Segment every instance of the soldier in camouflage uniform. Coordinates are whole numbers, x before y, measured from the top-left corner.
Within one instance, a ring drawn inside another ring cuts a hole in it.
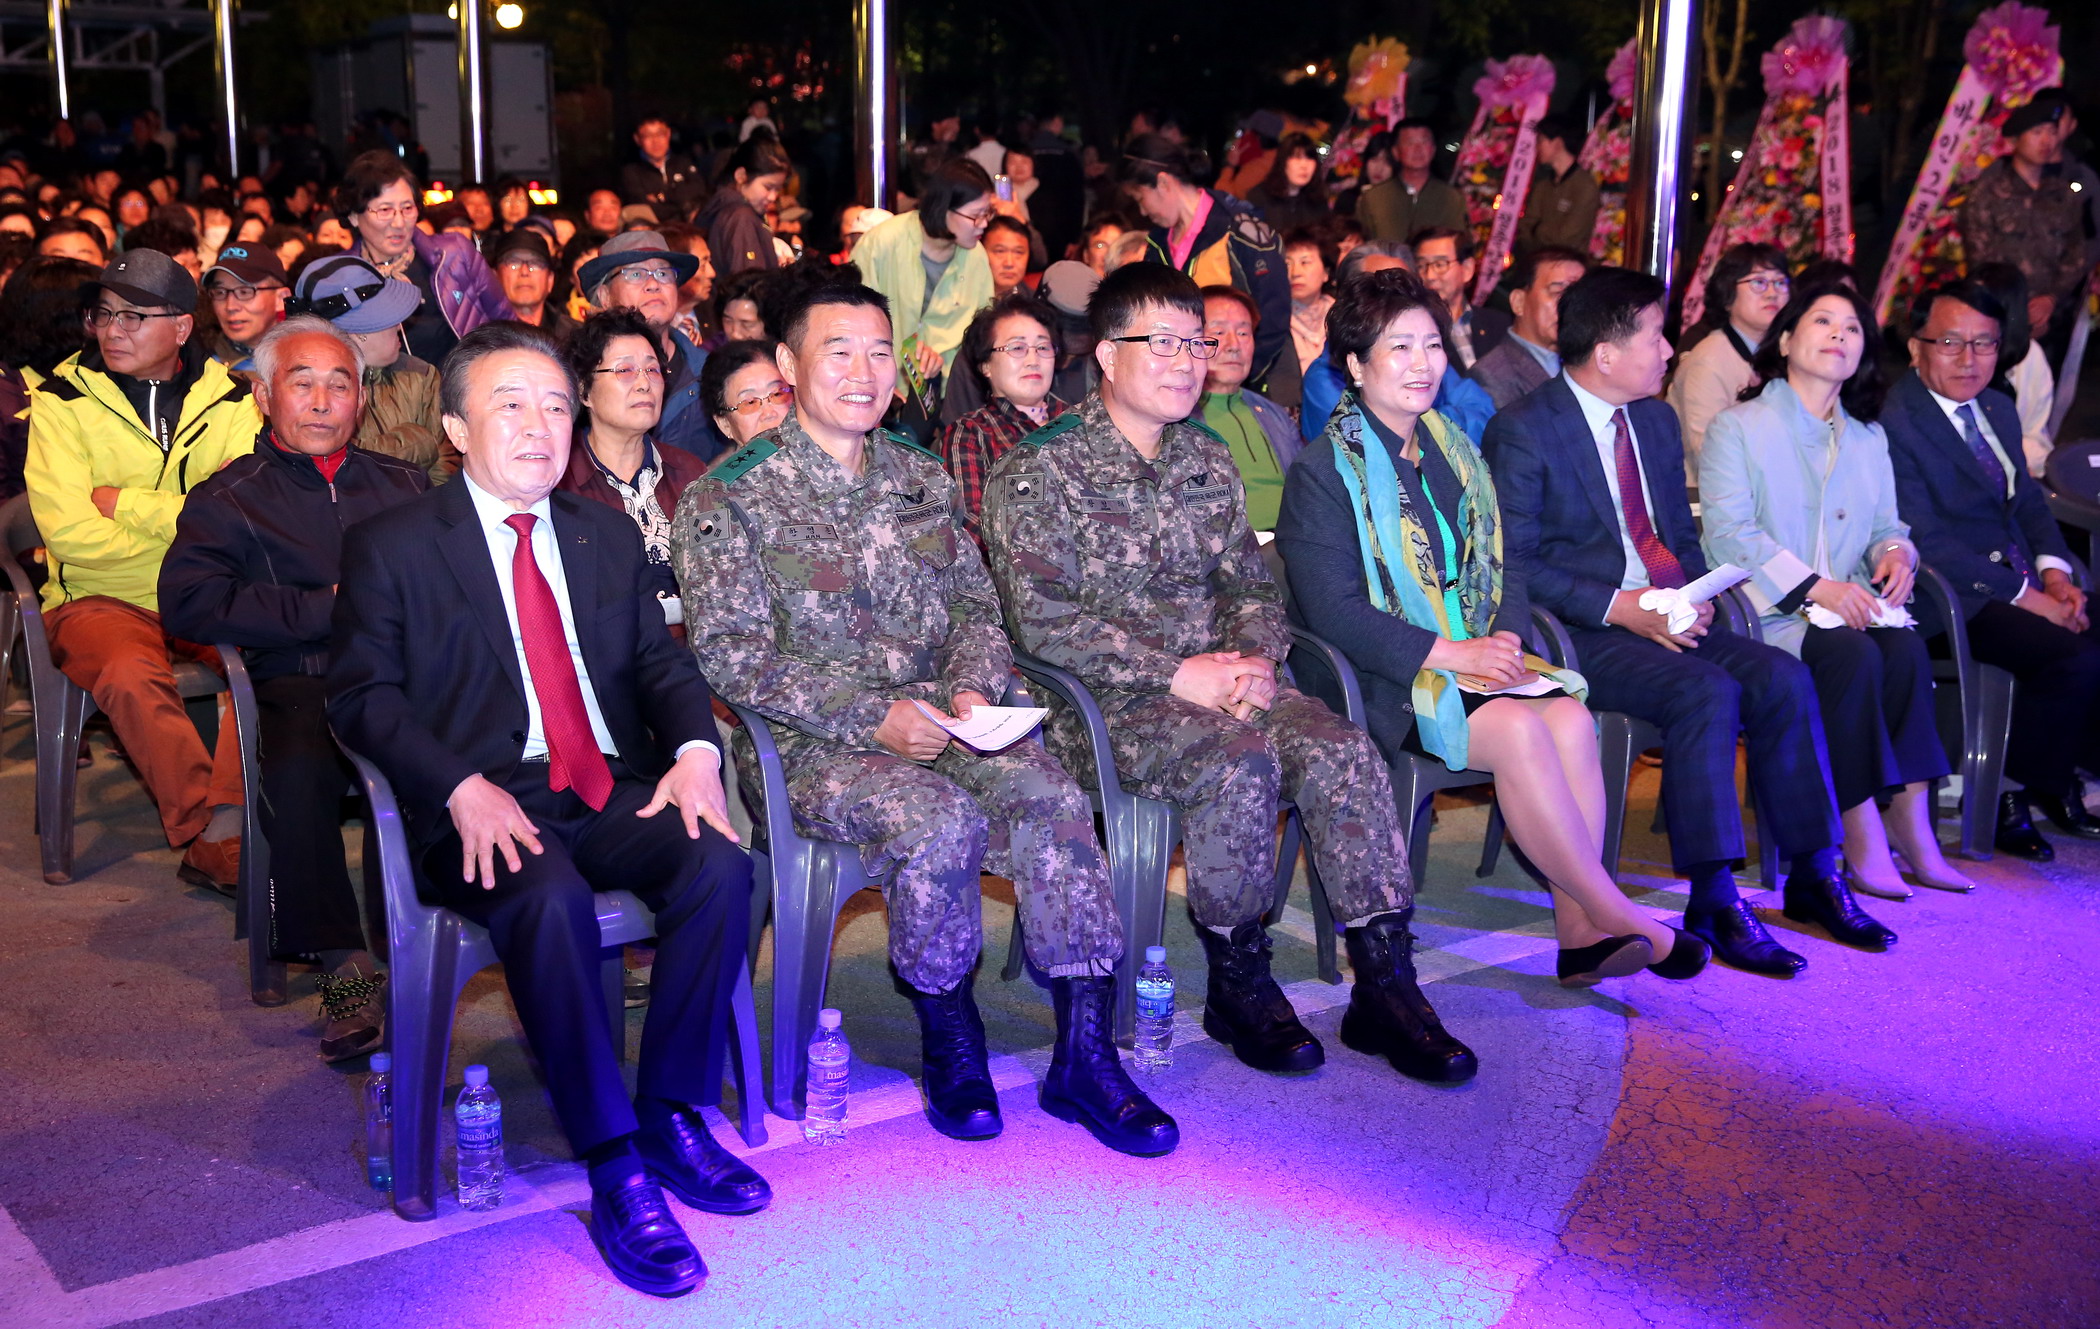
[[[1092,691],[1106,719],[1120,782],[1140,793],[1181,809],[1190,904],[1211,963],[1204,1027],[1249,1065],[1272,1070],[1310,1070],[1325,1058],[1269,974],[1269,943],[1260,921],[1273,895],[1275,814],[1279,795],[1296,803],[1335,917],[1345,922],[1358,983],[1343,1040],[1429,1079],[1462,1079],[1473,1074],[1473,1055],[1445,1031],[1418,991],[1411,962],[1412,895],[1403,836],[1384,764],[1367,734],[1276,679],[1291,642],[1280,598],[1247,521],[1243,489],[1226,443],[1187,417],[1203,381],[1202,300],[1194,281],[1159,264],[1131,264],[1104,279],[1089,308],[1104,382],[1079,408],[1025,439],[996,466],[986,488],[982,531],[1013,639],[1026,651],[1076,674]],[[1059,714],[1050,728],[1050,748],[1072,769],[1094,778],[1074,715]]]
[[[1043,1089],[1045,1106],[1128,1153],[1157,1154],[1175,1147],[1176,1126],[1124,1076],[1108,1035],[1113,969],[1124,943],[1087,795],[1040,745],[1029,740],[983,755],[957,744],[917,707],[961,713],[1004,696],[1012,663],[995,596],[938,457],[876,427],[895,385],[886,303],[862,286],[811,291],[785,323],[781,370],[797,390],[796,411],[689,486],[674,520],[673,547],[690,644],[725,698],[763,713],[774,727],[797,828],[807,835],[860,846],[870,875],[885,875],[892,962],[922,1021],[930,1119],[955,1138],[987,1138],[1002,1126],[971,986],[981,944],[980,870],[1013,879],[1029,958],[1050,977],[1059,1019],[1059,1056]],[[760,788],[751,744],[740,735],[731,743],[746,789]]]
[[[2059,127],[2067,108],[2061,101],[2039,99],[2009,114],[2001,130],[2014,149],[1977,176],[1959,213],[1959,225],[1969,272],[1984,263],[2003,262],[2018,267],[2027,281],[2032,335],[2037,342],[2046,342],[2052,329],[2068,329],[2087,272],[2082,203],[2061,174],[2047,169],[2059,150]]]

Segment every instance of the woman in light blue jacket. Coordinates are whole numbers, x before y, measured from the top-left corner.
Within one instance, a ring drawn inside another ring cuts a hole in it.
[[[1754,362],[1763,387],[1712,419],[1701,460],[1702,545],[1712,564],[1733,563],[1753,574],[1747,586],[1767,641],[1799,656],[1815,676],[1835,792],[1842,812],[1846,857],[1858,889],[1892,900],[1910,896],[1889,851],[1892,839],[1921,884],[1965,892],[1973,885],[1947,863],[1930,828],[1929,783],[1950,771],[1936,728],[1929,657],[1923,640],[1913,628],[1874,625],[1909,599],[1919,557],[1898,509],[1885,432],[1874,422],[1885,389],[1868,341],[1875,324],[1869,304],[1848,287],[1821,286],[1797,292],[1771,326]],[[1875,799],[1884,793],[1891,799],[1886,826]]]

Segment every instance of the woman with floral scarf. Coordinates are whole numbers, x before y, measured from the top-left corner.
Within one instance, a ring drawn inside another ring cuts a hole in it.
[[[1371,732],[1388,756],[1402,750],[1439,759],[1449,768],[1491,771],[1510,836],[1551,884],[1562,985],[1576,987],[1650,968],[1664,977],[1689,979],[1707,964],[1707,944],[1658,922],[1629,904],[1601,862],[1605,793],[1585,679],[1524,652],[1522,636],[1530,611],[1520,576],[1505,577],[1500,512],[1492,480],[1474,442],[1431,407],[1448,360],[1442,303],[1409,271],[1388,269],[1345,285],[1328,319],[1328,353],[1353,386],[1320,440],[1301,455],[1288,474],[1276,539],[1288,572],[1293,615],[1346,653],[1360,676]]]

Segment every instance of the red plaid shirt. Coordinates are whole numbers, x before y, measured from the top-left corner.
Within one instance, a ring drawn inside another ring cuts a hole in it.
[[[1005,398],[994,398],[982,407],[957,419],[942,436],[942,454],[959,491],[966,529],[982,543],[979,525],[985,481],[995,464],[1021,440],[1039,426]],[[1048,410],[1045,424],[1071,408],[1052,394],[1044,399]]]

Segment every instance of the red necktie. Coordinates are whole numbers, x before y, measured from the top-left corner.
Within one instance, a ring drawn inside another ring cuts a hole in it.
[[[1662,543],[1653,526],[1646,506],[1639,467],[1625,411],[1622,407],[1613,413],[1615,462],[1620,498],[1631,540],[1654,588],[1678,588],[1687,584],[1682,567],[1675,555]]]
[[[513,586],[519,626],[549,755],[549,786],[556,791],[571,788],[594,810],[603,810],[615,783],[593,733],[557,602],[532,553],[531,538],[535,516],[522,512],[505,520],[519,537],[513,556]]]

